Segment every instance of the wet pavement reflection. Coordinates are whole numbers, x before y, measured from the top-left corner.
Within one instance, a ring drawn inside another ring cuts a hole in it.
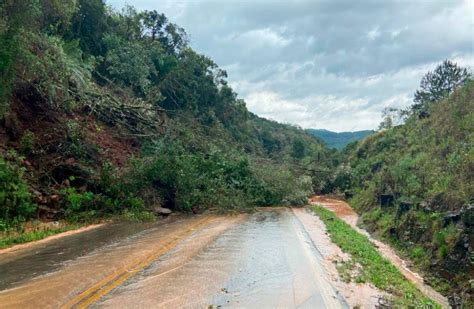
[[[69,304],[86,304],[94,307],[133,308],[205,308],[209,307],[256,308],[348,308],[347,303],[331,281],[325,268],[327,257],[323,257],[315,244],[316,239],[308,233],[304,226],[315,218],[307,212],[305,225],[300,220],[304,213],[286,208],[266,208],[249,215],[223,216],[208,215],[174,219],[170,221],[146,224],[113,224],[18,250],[0,254],[0,307],[13,308],[57,308]],[[114,285],[108,292],[95,297],[92,287],[99,286],[98,290]],[[121,282],[114,279],[128,273],[133,273]]]
[[[58,239],[52,242],[42,243],[41,245],[21,250],[21,252],[11,251],[0,255],[0,290],[14,287],[28,280],[38,276],[43,275],[61,268],[67,262],[78,257],[86,255],[99,248],[112,243],[134,235],[138,233],[152,228],[157,223],[116,223],[102,226],[92,230]]]
[[[315,248],[291,210],[284,208],[262,209],[252,215],[244,222],[229,229],[183,265],[167,265],[165,261],[155,263],[141,274],[105,298],[97,307],[172,307],[202,308],[209,306],[218,307],[259,308],[336,308],[347,307],[344,300],[327,279],[321,263],[322,258]],[[185,244],[181,251],[187,251]],[[178,250],[177,255],[183,254]]]

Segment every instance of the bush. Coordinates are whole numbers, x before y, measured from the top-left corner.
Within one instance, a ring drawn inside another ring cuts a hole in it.
[[[94,207],[94,194],[91,192],[80,192],[75,188],[67,188],[62,191],[62,193],[65,197],[66,203],[65,213],[65,217],[74,221],[78,221],[80,217],[78,214],[88,212],[94,212],[93,205]]]
[[[34,149],[35,143],[36,138],[34,133],[28,130],[23,134],[23,135],[20,140],[20,152],[25,155],[28,155],[32,153]]]
[[[35,213],[35,208],[31,201],[31,196],[28,190],[28,188],[23,178],[24,168],[19,167],[18,164],[21,159],[15,153],[11,153],[8,155],[17,161],[13,163],[8,162],[2,157],[0,157],[0,218],[4,223],[3,225],[8,224],[11,222],[19,222],[29,218]]]
[[[161,192],[168,206],[180,210],[188,211],[192,209],[216,207],[233,209],[248,207],[255,203],[255,192],[259,189],[260,185],[252,173],[248,162],[245,157],[234,156],[212,148],[208,153],[190,152],[180,145],[169,141],[161,141],[156,143],[149,149],[150,153],[143,159],[135,164],[134,178],[139,182],[146,180],[148,184]]]

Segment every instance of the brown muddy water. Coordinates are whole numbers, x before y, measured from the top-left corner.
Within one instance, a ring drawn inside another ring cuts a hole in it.
[[[153,224],[133,223],[117,223],[100,226],[100,227],[65,237],[58,238],[53,241],[43,242],[35,244],[28,244],[29,246],[21,246],[20,249],[9,250],[4,253],[0,253],[0,290],[11,288],[31,279],[54,271],[62,267],[69,261],[88,254],[97,249],[125,238],[132,237],[136,234],[153,227]]]
[[[205,308],[209,306],[236,308],[347,308],[356,304],[369,307],[376,303],[378,293],[369,287],[357,286],[344,286],[339,279],[330,260],[340,253],[324,234],[324,226],[316,224],[318,219],[304,210],[292,210],[285,208],[266,208],[249,215],[227,216],[202,215],[149,224],[114,224],[0,254],[0,308],[81,308],[86,307],[155,308]]]
[[[332,285],[321,263],[323,258],[298,220],[289,209],[284,208],[262,209],[239,224],[229,228],[208,245],[184,262],[180,259],[173,261],[173,256],[179,256],[194,247],[207,232],[196,234],[177,251],[170,256],[156,262],[124,285],[118,288],[94,306],[101,307],[116,307],[205,308],[209,306],[216,308],[224,307],[237,308],[349,308],[342,295]]]

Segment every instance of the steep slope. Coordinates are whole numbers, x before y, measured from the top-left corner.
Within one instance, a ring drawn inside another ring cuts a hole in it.
[[[371,130],[367,130],[348,132],[335,132],[323,129],[307,129],[306,131],[310,134],[320,139],[330,148],[342,149],[349,143],[361,140],[375,132]]]
[[[324,145],[301,129],[263,119],[249,112],[244,103],[226,82],[227,74],[210,59],[188,47],[186,31],[157,12],[139,12],[130,6],[120,12],[108,10],[102,0],[57,1],[47,0],[4,1],[0,5],[0,64],[2,71],[0,87],[0,231],[7,234],[22,231],[26,220],[38,219],[81,221],[104,216],[121,215],[131,219],[147,219],[162,206],[178,211],[200,212],[206,209],[216,209],[220,211],[238,211],[271,204],[304,204],[314,188],[310,170],[316,166],[328,169],[332,163],[328,159],[330,152]]]
[[[388,240],[415,261],[419,267],[432,275],[431,284],[450,295],[452,304],[464,303],[468,307],[472,305],[474,293],[472,282],[474,274],[473,254],[474,244],[474,83],[471,81],[444,100],[431,105],[429,111],[429,117],[410,117],[405,124],[375,134],[349,149],[347,162],[341,170],[341,177],[346,177],[343,188],[355,196],[351,199],[351,203],[362,215],[362,223],[376,234]]]

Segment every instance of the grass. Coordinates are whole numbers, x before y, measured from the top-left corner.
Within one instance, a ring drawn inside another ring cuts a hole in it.
[[[359,233],[343,221],[338,218],[331,212],[319,206],[312,207],[314,212],[325,224],[328,232],[332,241],[336,244],[345,252],[350,254],[353,262],[362,266],[361,271],[357,278],[359,282],[369,282],[381,290],[385,291],[394,296],[392,300],[395,307],[430,308],[440,308],[439,304],[426,297],[410,282],[402,275],[394,265],[380,255],[374,246],[367,237]]]
[[[95,217],[91,214],[87,212],[78,213],[73,217],[63,220],[57,222],[57,224],[53,225],[35,220],[23,223],[19,223],[15,226],[11,226],[3,231],[0,230],[0,249],[7,248],[19,244],[40,240],[53,235],[80,228],[87,225],[102,222],[105,220],[112,221],[139,222],[146,222],[156,220],[156,216],[152,213],[148,211],[137,209],[125,209],[122,213],[112,216],[113,215],[99,217]]]
[[[407,222],[415,222],[424,233],[431,235],[432,241],[419,242],[415,245],[410,245],[396,237],[392,237],[388,231],[390,226],[394,226],[395,218],[395,212],[392,208],[383,211],[377,206],[363,212],[361,216],[361,225],[365,228],[371,231],[372,235],[389,243],[396,251],[400,256],[411,261],[416,270],[424,273],[424,278],[426,283],[442,294],[449,294],[450,290],[450,282],[429,270],[433,258],[438,260],[442,259],[452,247],[459,235],[459,230],[452,224],[444,228],[441,227],[441,214],[436,212],[431,213],[427,213],[423,211],[413,210],[403,216],[398,224],[402,226],[406,226],[412,224]]]
[[[58,227],[54,227],[38,230],[27,231],[21,232],[8,232],[0,233],[0,249],[8,248],[14,245],[40,240],[53,235],[72,230],[77,229],[83,225],[77,224],[65,224]]]

